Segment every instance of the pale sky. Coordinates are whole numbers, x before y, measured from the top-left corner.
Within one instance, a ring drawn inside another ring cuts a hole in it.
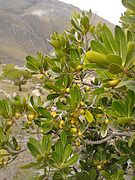
[[[121,2],[121,0],[59,0],[70,4],[72,4],[77,7],[78,7],[83,10],[87,10],[91,9],[93,13],[95,13],[100,16],[115,24],[119,24],[119,18],[124,11],[124,7]]]

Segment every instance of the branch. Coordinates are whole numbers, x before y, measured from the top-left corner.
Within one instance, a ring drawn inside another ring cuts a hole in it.
[[[19,154],[27,150],[29,148],[24,148],[26,149],[19,150],[19,151],[8,149],[8,152],[14,154]]]
[[[105,138],[101,140],[95,141],[88,141],[87,144],[90,145],[96,145],[101,144],[110,140],[115,137],[120,136],[118,137],[122,136],[126,136],[129,137],[133,134],[129,132],[112,132],[112,134]]]

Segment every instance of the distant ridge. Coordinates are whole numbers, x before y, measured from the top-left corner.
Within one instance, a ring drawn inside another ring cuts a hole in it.
[[[15,63],[19,65],[23,65],[24,63],[25,57],[29,54],[35,55],[37,52],[47,53],[50,49],[49,43],[46,40],[49,39],[50,35],[54,30],[60,32],[62,32],[67,26],[71,16],[72,12],[79,11],[79,9],[71,5],[55,0],[0,0],[0,63]],[[113,25],[107,21],[97,15],[93,15],[94,19],[94,25],[99,21],[107,23],[109,26],[113,27]]]

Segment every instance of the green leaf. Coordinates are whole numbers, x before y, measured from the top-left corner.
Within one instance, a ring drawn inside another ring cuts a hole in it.
[[[50,82],[46,82],[44,86],[46,89],[52,90],[58,92],[62,91],[61,90],[59,87]]]
[[[63,146],[64,148],[65,146],[67,141],[67,137],[66,132],[63,131],[60,136],[60,140]]]
[[[49,111],[42,107],[38,107],[38,112],[43,118],[52,119],[52,117]]]
[[[125,104],[127,108],[126,107],[127,111],[127,115],[129,118],[132,114],[132,111],[135,104],[135,93],[133,91],[129,90],[128,93]]]
[[[88,122],[91,123],[94,121],[94,117],[93,117],[92,113],[87,110],[85,110],[85,117]]]
[[[119,101],[114,101],[113,104],[113,109],[121,116],[126,116],[125,108],[124,104]]]
[[[53,176],[53,180],[63,180],[63,177],[61,172],[55,172]]]
[[[103,124],[100,129],[101,136],[104,138],[107,134],[108,126],[105,124]]]
[[[133,24],[134,26],[135,22],[135,16],[125,15],[127,16],[122,16],[120,19],[124,22],[129,24]]]
[[[112,179],[109,173],[103,170],[102,172],[103,176],[107,179],[105,180],[112,180]]]
[[[42,150],[45,155],[46,153],[49,154],[51,150],[52,143],[51,142],[51,135],[44,135],[42,139]]]
[[[74,165],[78,160],[79,156],[77,153],[73,155],[66,163],[66,164],[63,165],[64,168]]]
[[[102,87],[100,88],[95,89],[92,93],[94,95],[99,95],[104,93],[104,88]]]
[[[122,0],[122,4],[128,9],[132,9],[130,10],[135,11],[135,5],[133,0]]]
[[[133,133],[129,139],[128,144],[129,148],[130,148],[135,140],[135,133]]]
[[[39,156],[40,152],[36,146],[28,142],[27,145],[32,155],[36,158],[37,156],[38,154]]]
[[[98,41],[94,40],[91,41],[91,46],[92,50],[98,52],[102,54],[109,54],[109,52],[105,46]]]
[[[115,64],[121,66],[122,64],[122,58],[121,57],[117,55],[110,54],[106,56],[106,61],[107,59],[108,64]]]
[[[26,164],[19,167],[21,169],[29,169],[34,167],[40,164],[33,162],[28,163],[30,164]]]
[[[119,117],[121,118],[117,118],[116,123],[122,125],[128,124],[132,122],[133,120],[133,118],[131,117]]]
[[[124,65],[125,63],[127,51],[127,44],[125,35],[123,30],[118,26],[116,26],[115,29],[115,38],[119,53],[119,55],[122,59],[123,60],[122,64]]]
[[[64,153],[62,157],[62,162],[65,163],[68,159],[70,156],[72,152],[72,146],[69,144],[68,144],[65,149]]]
[[[61,162],[62,158],[62,157],[64,153],[64,148],[61,142],[59,141],[58,140],[55,144],[55,151],[57,154]]]
[[[47,96],[47,100],[52,100],[60,96],[60,94],[56,93],[52,93],[54,94],[50,94]]]
[[[39,150],[39,154],[42,154],[42,147],[40,142],[38,142],[40,141],[34,138],[29,138],[29,143],[33,144],[37,150],[38,152]]]
[[[106,47],[110,53],[111,54],[118,54],[117,46],[114,38],[112,33],[106,25],[104,24],[102,27],[102,38],[104,43]]]
[[[129,41],[127,45],[127,53],[125,65],[127,67],[133,64],[133,58],[132,60],[135,48],[135,43],[131,41]]]
[[[109,72],[113,74],[118,74],[123,72],[122,68],[118,65],[116,64],[110,64],[108,68],[109,68]]]
[[[26,59],[26,67],[31,70],[35,70],[33,71],[39,70],[39,67],[40,65],[36,58],[35,58],[31,56],[27,56]]]

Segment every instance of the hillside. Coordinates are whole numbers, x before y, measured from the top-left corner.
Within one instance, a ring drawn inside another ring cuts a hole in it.
[[[29,54],[35,55],[37,52],[47,53],[50,49],[49,42],[48,44],[47,39],[49,39],[50,35],[54,30],[60,32],[64,30],[67,26],[72,13],[75,11],[79,11],[79,9],[75,7],[56,0],[22,0],[24,1],[16,0],[0,0],[0,63],[15,63],[19,65],[23,65],[26,55]],[[100,20],[108,24],[113,25],[96,15],[94,15],[94,24]]]

